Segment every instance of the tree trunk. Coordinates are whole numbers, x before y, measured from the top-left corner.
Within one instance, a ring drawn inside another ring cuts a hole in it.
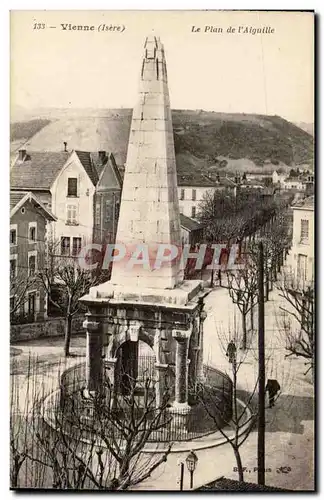
[[[274,282],[275,281],[277,281],[277,270],[276,261],[275,259],[273,266],[272,273]]]
[[[214,269],[212,269],[211,272],[211,276],[210,287],[213,288],[214,278]]]
[[[239,481],[243,482],[244,480],[243,469],[242,462],[239,450],[240,449],[235,446],[233,446],[234,453],[237,465],[239,480]]]
[[[73,315],[69,314],[66,316],[65,323],[65,336],[64,349],[64,353],[65,357],[68,357],[70,353],[69,351],[70,349],[70,343],[72,328],[72,316]]]
[[[247,344],[247,332],[246,317],[246,313],[242,313],[242,328],[243,332],[242,345],[242,349],[245,350],[246,350]]]
[[[265,295],[265,302],[269,300],[269,279],[268,272],[266,272],[265,275],[265,293],[264,291]]]
[[[272,266],[269,271],[269,290],[272,291],[273,291],[273,277]]]
[[[250,315],[251,329],[252,333],[254,330],[254,312],[253,301],[253,297],[252,299],[252,303],[250,311]]]

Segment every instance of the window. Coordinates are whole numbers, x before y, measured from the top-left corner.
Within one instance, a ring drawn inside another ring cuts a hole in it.
[[[192,200],[195,201],[196,201],[196,189],[193,189],[192,192]]]
[[[106,200],[105,211],[105,222],[109,222],[111,218],[112,214],[110,213],[112,212],[111,207],[112,203],[111,200]]]
[[[100,225],[100,221],[101,209],[100,203],[98,203],[96,204],[95,215],[95,223],[96,225]]]
[[[119,202],[116,202],[115,207],[115,220],[117,220],[119,218],[120,204]]]
[[[61,255],[70,255],[70,237],[61,237]]]
[[[308,240],[309,234],[309,220],[301,220],[301,233],[300,238],[301,242],[306,241]]]
[[[77,255],[80,253],[81,249],[81,245],[82,241],[81,237],[73,237],[72,246],[72,255],[76,256]]]
[[[35,227],[31,227],[30,229],[29,236],[29,240],[31,241],[35,241],[36,239],[36,229]]]
[[[30,315],[34,315],[35,311],[36,295],[34,292],[28,294],[28,314]]]
[[[179,208],[180,214],[183,214],[183,206],[181,205],[179,205]]]
[[[194,219],[196,216],[196,208],[194,205],[192,208],[192,213],[191,215]]]
[[[10,262],[10,279],[14,279],[16,276],[16,259],[11,259]]]
[[[28,274],[29,276],[33,276],[35,274],[36,266],[36,256],[34,255],[29,255],[28,258]]]
[[[15,308],[15,302],[16,304],[15,296],[11,296],[10,299],[10,312],[13,312]]]
[[[16,245],[17,243],[17,233],[16,229],[11,229],[10,232],[10,245]]]
[[[298,254],[297,271],[297,275],[299,281],[300,279],[303,283],[306,279],[307,275],[307,256],[302,254]]]
[[[77,206],[75,205],[67,205],[67,224],[77,224]]]
[[[28,239],[29,237],[29,242],[35,242],[36,240],[36,223],[29,223],[29,234]]]
[[[68,191],[67,196],[77,197],[77,178],[68,178]]]
[[[185,190],[183,189],[181,189],[180,194],[180,199],[183,200],[185,199]]]

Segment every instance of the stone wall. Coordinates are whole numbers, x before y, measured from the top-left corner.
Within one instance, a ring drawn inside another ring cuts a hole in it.
[[[65,318],[61,317],[57,318],[53,318],[43,321],[25,324],[11,325],[10,332],[10,338],[11,342],[36,339],[45,337],[62,336],[64,335],[65,322]],[[72,326],[72,335],[85,332],[82,326],[85,317],[81,315],[73,319]]]

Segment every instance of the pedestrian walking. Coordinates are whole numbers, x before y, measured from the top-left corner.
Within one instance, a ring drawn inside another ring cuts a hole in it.
[[[280,390],[281,389],[279,384],[277,380],[273,379],[268,379],[266,386],[265,391],[268,392],[269,398],[269,406],[271,409],[274,405],[274,399],[277,394]]]
[[[226,356],[227,356],[230,363],[233,364],[236,358],[236,346],[234,342],[234,340],[231,340],[228,345],[227,347]]]

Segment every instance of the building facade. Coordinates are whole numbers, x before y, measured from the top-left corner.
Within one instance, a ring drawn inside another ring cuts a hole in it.
[[[76,256],[80,251],[82,247],[93,242],[111,242],[116,232],[121,188],[121,178],[112,153],[107,155],[105,151],[94,153],[79,151],[67,151],[65,142],[63,152],[29,152],[21,149],[17,158],[11,168],[11,191],[17,195],[23,195],[27,192],[32,192],[48,210],[55,214],[56,220],[50,224],[48,231],[48,240],[51,240],[56,255],[69,255]]]
[[[122,179],[113,155],[111,153],[107,155],[106,151],[100,151],[98,157],[98,169],[100,172],[99,179],[96,188],[95,198],[94,231],[93,240],[97,243],[101,243],[105,244],[114,242],[116,234],[119,214],[120,203],[122,184]]]
[[[25,194],[11,194],[10,201],[11,208],[10,217],[10,310],[12,319],[25,317],[30,322],[45,319],[47,311],[47,300],[45,291],[39,280],[35,279],[36,273],[44,269],[46,256],[46,244],[48,236],[48,226],[56,220],[55,216],[30,192]]]
[[[304,287],[310,285],[314,280],[314,245],[314,195],[301,201],[294,206],[293,207],[293,238],[290,264],[294,275],[298,283],[298,286]]]
[[[216,176],[216,178],[212,179],[202,175],[200,176],[184,176],[178,175],[178,196],[180,213],[187,217],[194,219],[197,219],[199,214],[200,208],[202,202],[208,194],[212,196],[218,191],[231,190],[234,194],[236,186],[236,183],[229,178]]]

